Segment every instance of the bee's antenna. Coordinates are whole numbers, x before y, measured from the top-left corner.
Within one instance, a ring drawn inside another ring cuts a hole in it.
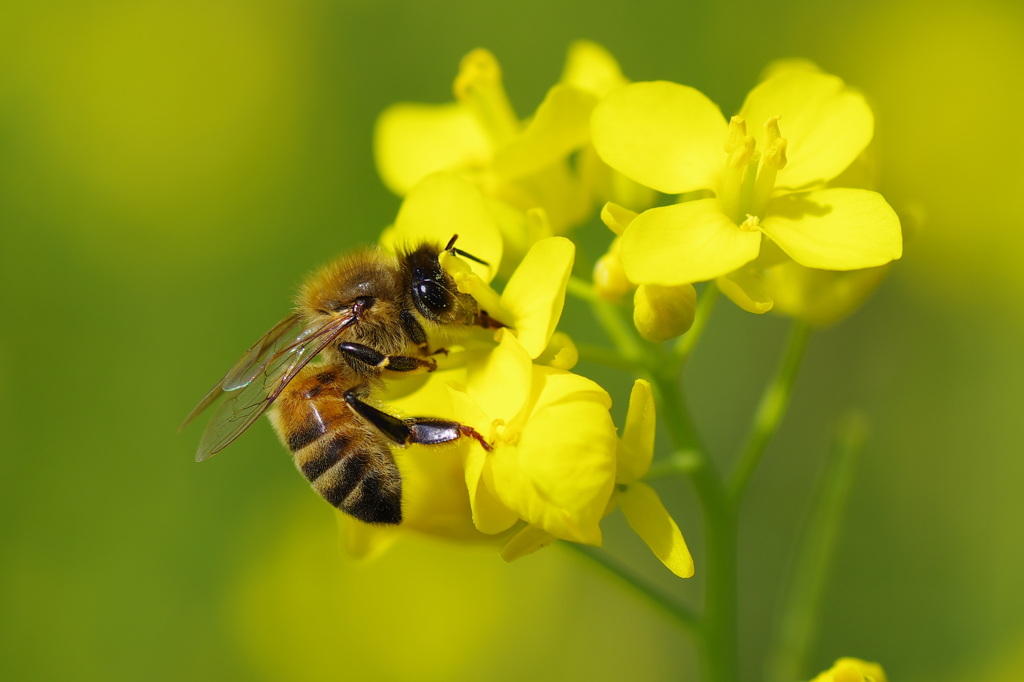
[[[460,249],[454,248],[454,245],[458,237],[458,234],[452,236],[444,250],[466,258],[468,259],[489,267],[489,263],[471,254]]]

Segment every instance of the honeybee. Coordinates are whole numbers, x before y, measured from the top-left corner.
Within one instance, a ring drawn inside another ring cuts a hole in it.
[[[442,251],[484,263],[454,246],[456,236],[443,248],[426,242],[393,256],[378,249],[366,249],[341,257],[312,275],[300,289],[295,311],[279,322],[254,344],[190,413],[183,426],[224,396],[200,440],[195,460],[202,461],[224,449],[268,410],[273,427],[292,454],[296,466],[326,502],[365,522],[397,525],[402,519],[401,477],[391,448],[412,444],[440,444],[471,436],[489,451],[489,443],[472,427],[442,418],[392,416],[367,402],[389,375],[436,370],[435,355],[446,350],[431,348],[430,339],[456,329],[476,326],[493,329],[504,326],[483,312],[473,297],[460,292],[438,261]]]

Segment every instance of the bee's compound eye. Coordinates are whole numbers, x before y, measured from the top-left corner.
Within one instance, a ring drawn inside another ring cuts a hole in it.
[[[414,294],[416,302],[422,313],[428,316],[439,314],[447,310],[450,305],[450,296],[443,286],[432,280],[421,280],[414,285]]]

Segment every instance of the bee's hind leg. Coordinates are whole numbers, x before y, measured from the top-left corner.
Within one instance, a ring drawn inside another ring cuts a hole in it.
[[[432,445],[450,442],[464,436],[473,437],[485,450],[489,451],[493,448],[480,433],[471,427],[454,421],[437,418],[423,417],[399,418],[377,409],[362,401],[353,389],[345,392],[345,400],[355,412],[372,424],[383,434],[398,445],[419,444]]]

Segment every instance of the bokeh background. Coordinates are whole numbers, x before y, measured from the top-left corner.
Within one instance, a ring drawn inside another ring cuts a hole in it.
[[[375,562],[359,565],[338,552],[334,517],[301,479],[263,422],[227,452],[199,466],[192,459],[200,428],[176,434],[182,416],[248,344],[284,314],[304,273],[352,244],[373,241],[399,205],[374,175],[371,138],[375,115],[395,100],[446,102],[458,61],[471,47],[488,46],[502,62],[512,101],[525,116],[559,76],[568,42],[585,37],[607,46],[633,80],[665,78],[694,85],[733,112],[768,60],[807,57],[869,93],[877,112],[883,192],[906,215],[924,215],[923,226],[877,296],[855,317],[814,337],[788,420],[757,474],[743,513],[741,589],[743,676],[758,681],[774,635],[780,591],[836,419],[853,407],[867,415],[872,434],[859,460],[809,657],[807,678],[843,654],[883,662],[894,681],[1017,680],[1024,678],[1024,438],[1024,278],[1021,274],[1024,127],[1016,120],[1024,106],[1024,9],[1012,1],[899,0],[742,2],[438,1],[57,0],[0,5],[0,529],[0,678],[7,680],[433,680],[696,679],[693,647],[673,622],[574,554],[557,546],[508,566],[493,551],[409,539]],[[689,371],[689,393],[708,440],[726,463],[779,353],[786,323],[720,306]],[[699,602],[700,579],[676,580],[613,522],[608,545],[615,556],[688,603]],[[687,485],[669,481],[661,489],[700,560],[699,516]],[[627,381],[610,378],[620,415]]]

